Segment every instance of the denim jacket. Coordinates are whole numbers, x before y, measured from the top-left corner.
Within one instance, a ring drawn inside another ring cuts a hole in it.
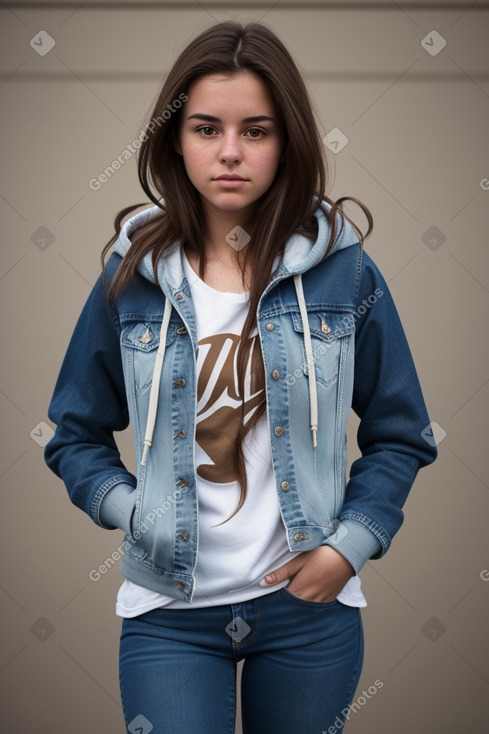
[[[410,350],[397,311],[383,276],[359,243],[354,229],[346,220],[327,258],[323,258],[330,232],[325,201],[317,212],[318,234],[315,241],[297,233],[290,238],[260,300],[257,312],[257,325],[264,364],[268,422],[277,495],[290,551],[306,551],[325,544],[336,548],[358,573],[368,559],[382,558],[403,521],[402,508],[419,469],[435,460],[438,449],[422,437],[430,422]],[[155,285],[150,251],[139,264],[136,282],[127,286],[115,306],[105,308],[101,274],[89,295],[74,330],[57,379],[47,415],[58,427],[45,449],[45,462],[64,482],[72,502],[88,514],[100,528],[125,530],[120,571],[126,578],[149,589],[191,602],[199,542],[194,447],[196,423],[196,341],[195,314],[178,243],[157,262],[159,285]],[[107,280],[111,280],[130,245],[130,232],[149,219],[163,214],[157,205],[131,216],[123,227],[105,267]],[[131,423],[135,442],[136,476],[123,463],[113,435]],[[353,462],[347,479],[346,427],[351,408],[360,418],[357,440],[361,455]]]

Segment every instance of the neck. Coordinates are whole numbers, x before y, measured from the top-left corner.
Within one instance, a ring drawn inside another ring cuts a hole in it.
[[[211,209],[206,209],[205,214],[206,224],[204,232],[204,247],[208,260],[222,259],[231,263],[238,264],[237,252],[242,249],[246,240],[247,236],[245,225],[248,216],[248,212],[242,211],[218,211]]]

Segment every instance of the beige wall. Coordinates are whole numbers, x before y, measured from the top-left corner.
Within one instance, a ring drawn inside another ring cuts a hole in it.
[[[11,734],[124,732],[117,667],[120,620],[113,607],[122,578],[115,567],[97,583],[87,576],[122,542],[122,532],[102,531],[70,503],[64,485],[44,465],[41,430],[59,368],[76,320],[98,274],[100,249],[111,236],[113,217],[121,207],[144,200],[131,159],[97,192],[87,185],[139,134],[164,75],[178,51],[199,31],[221,18],[262,19],[281,36],[301,66],[316,102],[323,136],[337,126],[350,140],[330,161],[336,173],[330,196],[354,195],[369,205],[376,228],[365,246],[389,282],[410,342],[431,417],[446,433],[436,463],[420,473],[405,507],[406,520],[385,559],[366,564],[360,575],[369,606],[362,611],[366,638],[365,661],[356,699],[379,677],[385,685],[350,718],[349,734],[481,733],[489,716],[488,595],[487,352],[489,164],[487,141],[489,114],[488,3],[373,3],[281,2],[274,3],[9,3],[0,9],[2,27],[0,99],[2,107],[2,170],[0,209],[3,225],[0,273],[0,306],[3,318],[3,367],[0,390],[3,425],[0,468],[2,533],[0,686],[6,698],[0,726]],[[420,43],[434,29],[446,40],[445,48],[432,57]],[[42,57],[29,44],[44,29],[57,45]],[[127,467],[135,470],[130,430],[119,436]],[[443,232],[444,242],[433,250],[422,241],[431,226]],[[357,457],[354,415],[350,427],[350,461]],[[44,226],[55,238],[47,248],[38,246]]]

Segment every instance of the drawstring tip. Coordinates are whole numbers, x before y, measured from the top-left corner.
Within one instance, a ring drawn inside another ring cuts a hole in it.
[[[311,427],[312,434],[312,438],[313,448],[316,448],[317,446],[317,437],[316,439],[317,433],[317,428],[313,427]]]
[[[143,450],[142,459],[141,457],[140,465],[145,465],[146,463],[146,459],[149,448],[151,446],[151,442],[147,441],[149,442],[145,442]]]

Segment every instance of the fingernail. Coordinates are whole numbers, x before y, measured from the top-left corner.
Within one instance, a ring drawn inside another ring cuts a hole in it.
[[[260,579],[259,585],[264,587],[269,585],[269,584],[273,582],[273,577],[269,575],[266,575],[261,581]]]

